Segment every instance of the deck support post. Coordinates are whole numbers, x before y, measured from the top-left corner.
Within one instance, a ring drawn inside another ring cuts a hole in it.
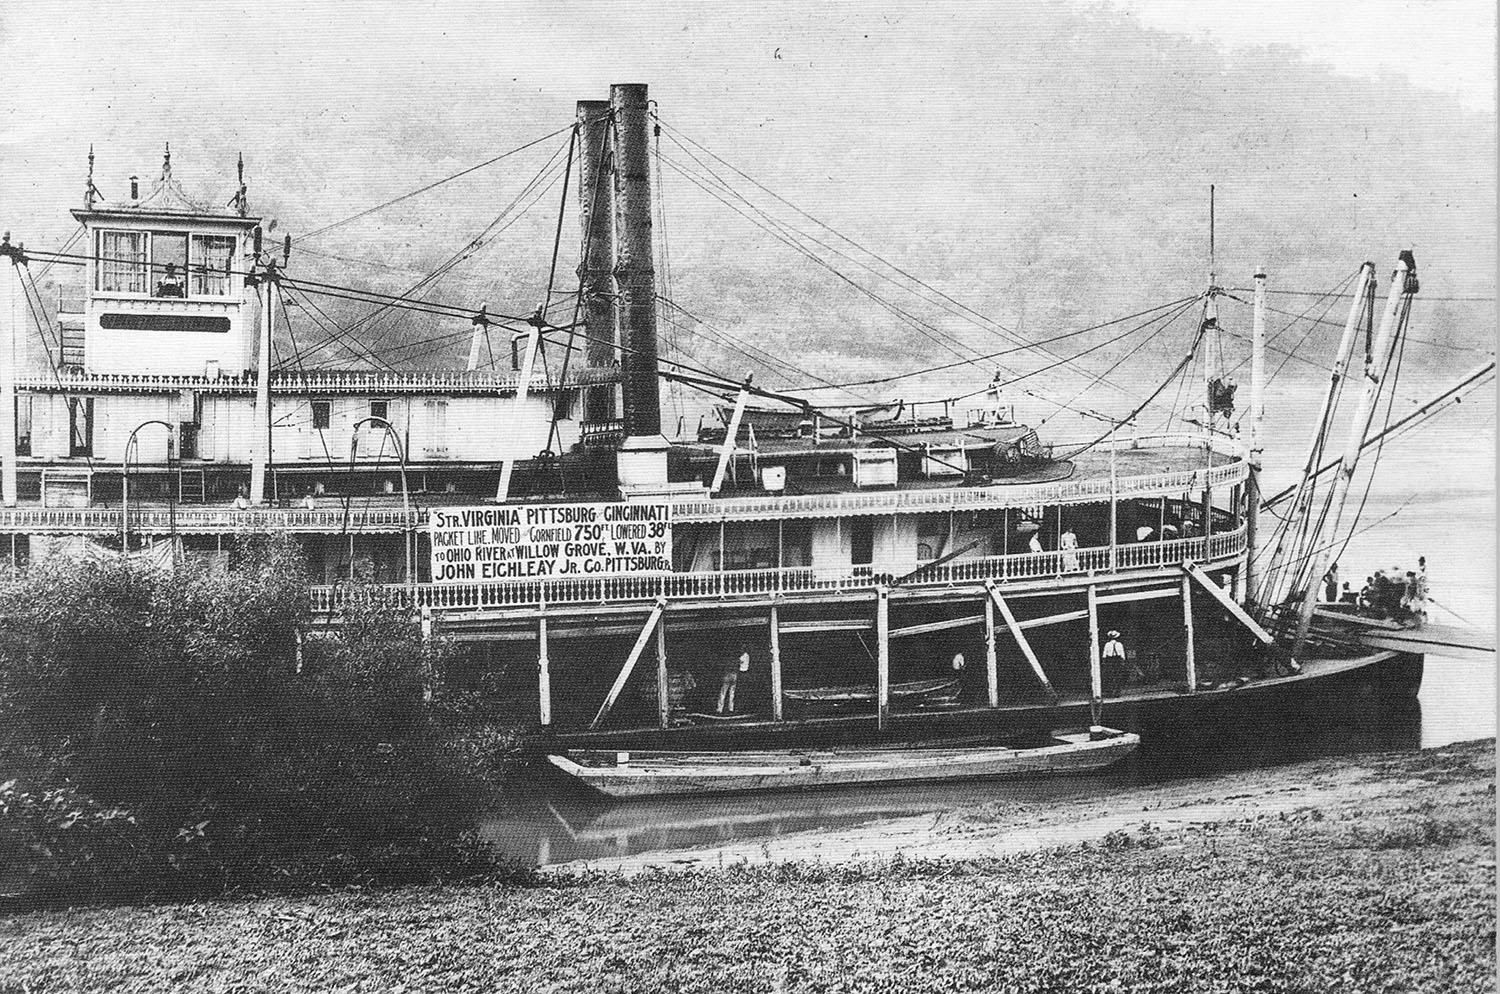
[[[769,626],[770,632],[770,672],[773,721],[783,721],[782,674],[780,642],[779,607],[774,601],[770,608]]]
[[[671,707],[669,691],[669,679],[667,662],[666,625],[664,619],[656,624],[656,655],[657,703],[659,728],[665,729],[669,727]]]
[[[1090,703],[1091,721],[1091,732],[1102,730],[1101,718],[1103,699],[1102,666],[1098,612],[1097,587],[1091,584],[1087,589],[1089,632],[1090,643],[1089,648],[1091,697]]]
[[[596,731],[616,702],[664,611],[666,606],[666,598],[659,597],[601,707],[588,728]]]
[[[877,588],[877,729],[883,732],[886,728],[889,716],[889,589],[882,585]]]
[[[551,707],[549,648],[548,641],[548,622],[543,602],[538,620],[538,690],[539,724],[544,728],[550,728],[552,720]]]
[[[985,610],[984,615],[986,658],[985,657],[988,707],[995,708],[999,707],[997,660],[994,606],[990,593],[994,586],[993,581],[986,580],[987,595],[984,599]]]
[[[1185,664],[1188,693],[1195,693],[1197,688],[1194,624],[1192,610],[1191,577],[1185,574],[1181,580],[1184,630],[1185,634]]]
[[[988,588],[991,601],[1000,613],[1022,653],[1031,667],[1034,673],[1054,702],[1060,697],[1051,683],[1014,615],[997,588],[992,583]]]

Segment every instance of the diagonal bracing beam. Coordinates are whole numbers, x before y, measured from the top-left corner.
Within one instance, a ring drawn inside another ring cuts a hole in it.
[[[592,731],[598,728],[616,702],[662,615],[666,606],[666,598],[658,598],[620,672],[616,678],[604,702],[588,728]]]

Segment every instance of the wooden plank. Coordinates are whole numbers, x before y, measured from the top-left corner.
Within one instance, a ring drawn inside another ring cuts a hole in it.
[[[1359,636],[1360,643],[1372,647],[1412,653],[1420,653],[1456,659],[1475,660],[1493,660],[1495,652],[1494,637],[1491,633],[1447,627],[1438,632],[1427,632],[1420,629],[1392,632],[1376,629],[1368,630]]]
[[[544,729],[551,726],[551,717],[550,668],[548,646],[548,620],[544,613],[538,620],[538,689],[539,723]]]
[[[988,703],[991,708],[999,707],[997,660],[995,633],[994,604],[990,597],[986,596],[984,600],[985,608],[984,617],[986,649],[986,672]],[[987,589],[993,588],[993,581],[987,581]]]
[[[780,647],[779,608],[774,603],[770,609],[771,686],[773,721],[783,721],[782,674]]]
[[[1100,594],[1096,596],[1096,602],[1102,605],[1155,599],[1176,598],[1180,592],[1177,586],[1126,592],[1115,594]]]
[[[1195,563],[1183,563],[1181,568],[1215,598],[1226,610],[1246,627],[1265,645],[1272,645],[1275,639],[1255,622],[1233,598],[1212,581]]]
[[[721,446],[717,465],[710,489],[710,493],[717,494],[722,487],[729,463],[736,449],[737,436],[749,395],[749,377],[739,392],[726,431],[724,442]]]
[[[596,730],[614,705],[652,633],[665,610],[666,599],[662,598],[657,601],[629,655],[596,716],[590,724],[589,729]]]
[[[1084,619],[1089,616],[1087,609],[1080,609],[1072,611],[1058,614],[1019,622],[1019,627],[1024,630],[1032,628]]]
[[[844,620],[812,621],[792,621],[782,622],[781,627],[782,634],[812,633],[831,631],[868,631],[874,627],[873,623],[867,619],[848,619]]]
[[[1059,696],[1051,683],[1009,607],[996,587],[991,586],[988,593],[1005,621],[1024,656],[1039,680],[1055,701]]]
[[[917,578],[923,574],[950,562],[988,541],[988,535],[982,537],[929,562],[923,564],[916,569],[894,580],[891,585],[894,588]],[[952,528],[950,511],[950,542]]]
[[[888,720],[890,690],[889,669],[889,591],[885,586],[877,587],[877,609],[876,616],[877,638],[877,730],[885,730]]]
[[[1186,674],[1189,694],[1196,693],[1197,685],[1194,626],[1192,611],[1191,580],[1185,575],[1181,582],[1181,591],[1184,621],[1185,637]]]
[[[1090,650],[1091,712],[1092,726],[1099,726],[1103,701],[1102,668],[1098,611],[1098,598],[1096,586],[1090,585],[1087,590]]]
[[[980,624],[984,622],[985,618],[983,614],[920,624],[892,630],[888,635],[893,639],[912,636],[937,631]]]

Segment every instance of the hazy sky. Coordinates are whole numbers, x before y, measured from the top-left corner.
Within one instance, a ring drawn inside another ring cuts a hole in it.
[[[1130,301],[1091,296],[1090,285],[1131,292],[1145,262],[1175,296],[1201,284],[1206,186],[1217,181],[1225,271],[1247,275],[1263,262],[1317,287],[1399,247],[1416,246],[1432,286],[1481,293],[1494,276],[1494,0],[1224,3],[1184,0],[1076,0],[1070,3],[560,3],[138,2],[6,2],[0,11],[0,222],[34,246],[56,244],[71,232],[90,142],[98,151],[97,185],[119,198],[132,171],[153,179],[167,141],[189,192],[228,199],[235,153],[247,158],[252,204],[300,235],[569,123],[574,99],[606,96],[610,82],[649,82],[664,119],[721,152],[785,195],[1004,321],[1079,322],[1129,311]],[[798,257],[769,242],[670,172],[664,185],[682,294],[716,317],[771,336],[843,299],[807,281]],[[487,222],[554,150],[549,145],[305,245],[422,273]],[[544,280],[552,220],[539,208],[496,242],[481,271],[454,275],[470,297],[529,307]],[[848,312],[840,326],[875,329],[890,315]],[[378,268],[341,276],[348,281],[399,279]],[[1057,287],[1050,316],[1038,286]],[[774,269],[776,294],[754,294]]]
[[[1494,109],[1496,88],[1496,4],[1485,0],[1368,0],[1361,2],[1318,0],[1263,0],[1259,2],[1201,2],[1197,0],[1099,0],[1138,16],[1149,27],[1192,35],[1202,34],[1231,45],[1293,45],[1344,73],[1359,75],[1379,69],[1403,73],[1419,86],[1457,95],[1473,110]]]

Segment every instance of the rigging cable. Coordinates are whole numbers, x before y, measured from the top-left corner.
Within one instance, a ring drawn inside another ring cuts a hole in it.
[[[778,194],[714,152],[681,131],[669,125],[665,125],[669,131],[682,136],[688,142],[775,199],[845,242],[870,256],[920,287],[993,327],[991,334],[997,334],[1019,344],[1025,344],[1019,334],[929,284],[865,246],[835,229]],[[1111,383],[1111,387],[1131,396],[1130,391]],[[1058,357],[1044,347],[1041,351]],[[908,290],[921,299],[920,295]]]
[[[362,218],[398,203],[417,196],[435,188],[496,163],[559,135],[571,128],[571,124],[487,160],[454,173],[414,190],[396,197],[300,236],[300,240],[309,240],[343,225]]]

